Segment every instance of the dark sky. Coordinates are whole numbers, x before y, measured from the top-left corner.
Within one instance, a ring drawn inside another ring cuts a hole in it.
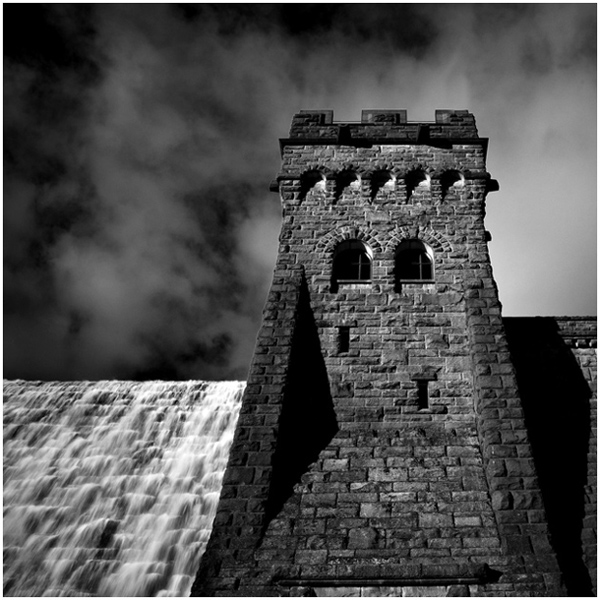
[[[291,115],[301,109],[334,109],[334,120],[359,120],[362,108],[405,108],[410,120],[433,121],[435,108],[470,109],[476,116],[480,134],[491,139],[487,167],[502,189],[488,197],[488,227],[494,236],[489,248],[506,315],[588,315],[596,312],[596,4],[479,5],[387,4],[251,5],[4,4],[4,377],[34,379],[200,379],[245,378],[275,258],[280,221],[279,199],[267,187],[280,168],[278,138],[287,136]]]

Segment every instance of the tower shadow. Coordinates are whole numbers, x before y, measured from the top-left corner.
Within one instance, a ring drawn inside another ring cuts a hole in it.
[[[308,286],[303,278],[300,291],[287,380],[284,393],[284,399],[279,424],[276,449],[273,458],[273,474],[266,507],[266,525],[280,512],[286,500],[293,494],[293,489],[312,463],[316,461],[320,453],[329,443],[339,429],[336,418],[326,369],[321,350],[317,329],[311,307]]]
[[[582,537],[588,449],[590,434],[590,405],[591,391],[574,356],[562,339],[555,319],[550,317],[504,319],[510,351],[516,370],[518,384],[535,464],[546,510],[551,539],[569,596],[593,596],[591,577],[583,559]]]

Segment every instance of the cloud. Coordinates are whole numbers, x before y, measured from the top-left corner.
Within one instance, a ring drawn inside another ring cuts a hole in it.
[[[363,108],[408,108],[410,120],[432,120],[435,108],[468,108],[475,113],[482,136],[490,135],[489,170],[501,183],[501,193],[490,196],[488,226],[493,231],[492,256],[502,298],[509,314],[590,313],[595,306],[595,287],[581,270],[572,268],[573,256],[590,255],[595,236],[595,6],[589,5],[119,5],[49,6],[23,14],[18,7],[5,7],[6,25],[13,25],[5,50],[5,376],[35,378],[245,378],[275,258],[280,219],[279,199],[266,188],[279,169],[278,137],[286,137],[292,113],[304,108],[334,108],[336,120],[357,120]],[[41,34],[50,32],[51,47],[21,41],[19,23]],[[576,293],[566,293],[558,272]]]

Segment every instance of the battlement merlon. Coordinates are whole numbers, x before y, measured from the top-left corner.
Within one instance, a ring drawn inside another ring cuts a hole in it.
[[[333,122],[333,110],[303,110],[294,115],[288,138],[279,139],[282,153],[285,146],[296,145],[330,145],[369,146],[377,144],[423,144],[438,147],[452,147],[453,143],[481,145],[485,156],[487,152],[488,138],[479,138],[473,114],[466,110],[443,109],[435,110],[435,122],[408,122],[407,111],[402,109],[364,109],[362,113],[360,122]]]

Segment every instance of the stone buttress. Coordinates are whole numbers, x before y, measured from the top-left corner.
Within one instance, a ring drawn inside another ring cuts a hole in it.
[[[332,111],[304,111],[294,116],[289,137],[281,140],[282,168],[271,189],[280,193],[284,213],[279,252],[212,533],[193,591],[194,595],[238,596],[361,595],[387,596],[446,595],[511,596],[564,594],[547,524],[489,258],[484,220],[486,194],[499,188],[486,170],[487,138],[479,138],[473,115],[466,111],[438,110],[432,123],[407,123],[405,110],[363,111],[361,123],[333,123]]]

